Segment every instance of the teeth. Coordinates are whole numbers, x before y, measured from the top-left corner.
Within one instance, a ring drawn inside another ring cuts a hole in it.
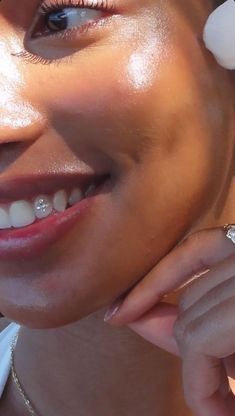
[[[11,224],[7,207],[2,205],[1,207],[0,205],[0,229],[6,229],[11,228]]]
[[[87,189],[85,193],[85,195],[86,197],[91,195],[94,191],[96,189],[96,185],[93,183],[91,183]]]
[[[21,200],[19,201],[13,202],[10,206],[9,213],[11,225],[16,228],[18,228],[32,224],[35,220],[35,215],[32,203],[31,203],[27,201]]]
[[[64,189],[57,191],[53,196],[45,195],[39,195],[32,199],[32,201],[22,200],[15,201],[10,204],[0,204],[0,229],[18,228],[30,225],[36,221],[36,219],[40,219],[48,217],[55,210],[58,212],[64,212],[69,204],[71,207],[83,199],[83,198],[92,194],[96,188],[95,183],[91,183],[84,194],[82,190],[78,187],[73,188],[69,195]]]
[[[78,202],[83,199],[83,195],[81,190],[78,188],[74,188],[71,193],[69,199],[69,204],[72,206],[76,204]]]
[[[38,219],[44,218],[50,215],[53,209],[53,207],[52,202],[50,197],[46,195],[38,195],[33,201],[33,205],[35,214]]]
[[[61,212],[65,211],[67,206],[68,200],[68,198],[66,193],[64,190],[60,190],[54,194],[53,201],[53,205],[56,211]]]

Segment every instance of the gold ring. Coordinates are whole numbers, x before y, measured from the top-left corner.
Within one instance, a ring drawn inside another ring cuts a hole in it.
[[[226,237],[229,238],[235,245],[235,224],[225,224],[227,225],[223,225],[225,226],[223,227],[226,232]]]

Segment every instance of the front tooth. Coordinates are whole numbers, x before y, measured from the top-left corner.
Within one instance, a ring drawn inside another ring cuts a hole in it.
[[[11,228],[11,224],[9,216],[9,214],[8,210],[6,206],[1,205],[0,208],[0,229],[6,229]]]
[[[34,210],[36,217],[40,219],[43,218],[44,218],[50,215],[53,209],[53,207],[52,202],[50,197],[46,195],[39,195],[33,200],[33,204]]]
[[[74,188],[71,193],[69,199],[69,204],[72,206],[76,204],[78,202],[83,199],[83,194],[81,190],[82,189],[76,188]]]
[[[25,226],[32,224],[35,220],[35,215],[32,203],[23,200],[19,200],[14,202],[10,205],[9,212],[10,221],[12,226],[16,228],[22,227]]]
[[[60,190],[54,194],[53,201],[53,205],[56,211],[60,212],[64,212],[66,209],[68,201],[68,198],[66,193],[64,190]]]

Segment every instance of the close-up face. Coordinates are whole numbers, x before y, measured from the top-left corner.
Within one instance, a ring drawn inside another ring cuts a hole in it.
[[[0,4],[0,144],[1,148],[0,169],[0,215],[9,210],[12,226],[0,231],[0,312],[9,318],[32,328],[50,328],[74,322],[109,304],[135,284],[188,233],[202,224],[209,226],[215,223],[223,207],[223,201],[232,176],[231,168],[234,149],[234,93],[232,75],[219,66],[203,44],[202,33],[207,17],[216,6],[209,0],[81,0],[18,0],[3,0]],[[97,186],[91,187],[93,181]]]

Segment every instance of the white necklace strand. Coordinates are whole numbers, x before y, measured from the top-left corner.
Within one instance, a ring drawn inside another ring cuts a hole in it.
[[[11,344],[11,374],[17,388],[17,389],[21,396],[28,411],[31,416],[39,416],[36,412],[34,408],[26,394],[20,383],[17,375],[15,370],[14,359],[14,352],[15,348],[19,333],[19,330],[13,339],[13,340]]]

